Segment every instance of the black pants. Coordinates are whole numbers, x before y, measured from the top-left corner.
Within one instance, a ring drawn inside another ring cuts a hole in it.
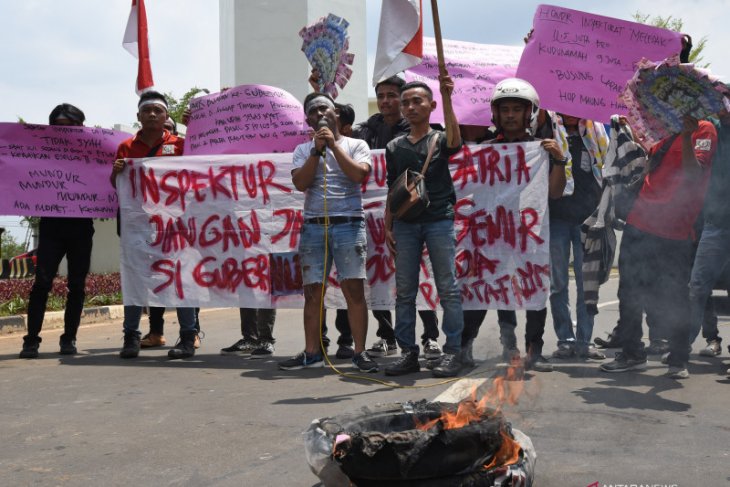
[[[49,293],[63,257],[66,256],[68,267],[68,293],[65,307],[63,340],[75,340],[85,299],[85,281],[89,270],[94,230],[92,220],[84,218],[44,218],[40,222],[39,229],[40,233],[36,267],[35,280],[29,296],[27,336],[32,339],[37,338],[41,331]]]
[[[642,231],[632,226],[627,225],[623,232],[619,261],[619,288],[618,292],[620,317],[617,332],[623,346],[623,352],[631,358],[641,359],[646,357],[642,337],[642,323],[644,310],[660,323],[669,340],[670,350],[669,365],[678,366],[684,365],[689,359],[688,349],[690,316],[689,309],[689,291],[688,286],[692,263],[692,245],[689,240],[683,241],[662,238]]]
[[[167,308],[163,307],[149,307],[149,315],[150,333],[160,335],[164,335],[164,314]],[[195,308],[195,328],[198,333],[200,332],[199,312],[201,308]]]
[[[272,309],[240,308],[241,332],[244,339],[257,343],[266,342],[274,343],[273,331],[276,315],[276,309]]]
[[[376,333],[378,337],[390,342],[396,341],[392,319],[392,314],[390,310],[372,310],[373,317],[378,321],[378,329]],[[419,310],[418,312],[424,325],[424,331],[420,338],[422,342],[429,340],[437,340],[439,335],[438,324],[438,318],[435,311],[429,310]],[[348,315],[346,309],[338,309],[335,324],[341,336],[337,343],[341,343],[342,335],[345,334],[350,337],[350,344],[352,344]]]
[[[531,355],[541,355],[542,351],[547,311],[547,307],[540,310],[526,310],[525,351]],[[517,322],[516,312],[508,310],[497,310],[500,333],[500,340],[503,347],[508,349],[517,348],[516,330]],[[462,334],[462,346],[475,339],[486,316],[488,310],[467,310],[463,311],[464,319],[464,330]]]

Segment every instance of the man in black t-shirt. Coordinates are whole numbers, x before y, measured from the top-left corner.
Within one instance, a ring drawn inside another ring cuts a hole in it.
[[[449,106],[445,104],[444,113],[446,133],[430,129],[430,114],[436,107],[431,90],[425,83],[411,82],[402,87],[400,93],[402,112],[410,124],[410,132],[387,143],[386,152],[387,182],[390,188],[400,174],[407,169],[422,171],[431,142],[436,143],[433,157],[424,176],[430,204],[426,210],[414,219],[408,221],[394,220],[388,202],[385,215],[386,243],[395,256],[396,278],[396,316],[395,335],[402,352],[401,358],[385,370],[386,375],[400,375],[420,371],[418,358],[420,349],[415,336],[416,299],[419,289],[419,274],[423,245],[427,247],[441,306],[444,311],[442,329],[446,337],[442,361],[432,372],[437,377],[457,376],[462,367],[461,354],[461,335],[463,328],[461,297],[455,280],[455,255],[454,210],[456,196],[448,165],[449,157],[460,150],[462,143],[457,120]],[[441,92],[445,99],[450,96],[454,86],[451,78],[447,75],[440,78]]]

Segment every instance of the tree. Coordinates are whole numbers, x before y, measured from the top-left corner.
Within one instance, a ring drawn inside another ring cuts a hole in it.
[[[171,93],[165,93],[164,96],[166,97],[168,104],[168,115],[177,123],[182,123],[182,117],[183,113],[188,106],[191,99],[200,93],[209,94],[209,90],[203,88],[193,87],[186,92],[179,100]]]
[[[25,248],[22,244],[18,243],[12,235],[6,231],[7,232],[3,232],[0,238],[1,245],[0,246],[0,255],[4,259],[8,259],[16,256],[21,254],[25,252]]]
[[[638,11],[632,16],[636,22],[670,30],[676,32],[683,33],[683,19],[672,17],[671,15],[666,17],[658,16],[651,18],[649,14],[643,14]],[[710,62],[701,64],[704,60],[701,54],[705,47],[707,42],[707,36],[703,36],[699,41],[693,39],[693,47],[689,57],[689,61],[699,67],[704,68],[709,68]]]

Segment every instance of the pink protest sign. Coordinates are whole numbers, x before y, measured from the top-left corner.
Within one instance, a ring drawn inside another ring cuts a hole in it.
[[[308,131],[301,103],[291,94],[281,89],[263,85],[243,85],[218,93],[193,99],[190,104],[191,114],[185,141],[185,155],[243,154],[292,152],[298,144],[308,140]]]
[[[109,181],[112,165],[118,145],[131,135],[102,128],[54,126],[8,123],[0,123],[0,215],[72,217],[114,217],[118,206],[116,193]]]
[[[495,85],[505,78],[514,77],[523,47],[480,44],[443,39],[443,44],[446,67],[455,84],[452,100],[453,108],[460,124],[491,126],[491,116],[490,99]],[[432,113],[431,123],[443,123],[443,114],[438,79],[438,68],[435,43],[434,39],[425,37],[423,60],[421,64],[406,71],[405,76],[408,81],[423,81],[431,87],[438,105],[437,110]]]
[[[607,123],[613,114],[627,114],[627,108],[619,97],[629,79],[633,76],[636,63],[643,58],[659,62],[681,50],[681,34],[655,27],[587,13],[549,5],[538,5],[533,23],[534,32],[524,50],[517,72],[518,77],[525,79],[534,85],[540,97],[542,108]]]

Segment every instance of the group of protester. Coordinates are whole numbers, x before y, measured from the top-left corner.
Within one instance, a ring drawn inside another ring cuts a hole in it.
[[[558,343],[551,359],[606,360],[606,355],[591,344],[595,311],[584,300],[582,224],[598,207],[605,184],[602,178],[609,152],[609,136],[603,124],[541,109],[538,94],[529,82],[512,77],[497,84],[491,100],[492,120],[481,126],[460,126],[452,108],[444,106],[444,130],[433,128],[429,118],[437,107],[428,84],[404,81],[396,75],[375,86],[379,113],[355,126],[352,107],[335,103],[329,95],[314,91],[302,101],[307,123],[313,131],[311,140],[298,146],[293,154],[292,185],[305,194],[299,253],[304,292],[304,351],[277,364],[283,371],[323,366],[328,343],[323,306],[324,287],[334,261],[347,310],[338,310],[335,323],[340,335],[336,357],[350,360],[360,372],[378,372],[377,358],[401,352],[400,357],[384,368],[387,376],[419,372],[421,347],[435,377],[453,377],[474,364],[472,346],[487,312],[463,310],[455,273],[454,207],[456,195],[448,164],[449,158],[470,143],[502,144],[538,141],[550,160],[548,184],[551,276],[550,305]],[[632,132],[624,119],[620,130],[612,130],[610,149],[640,156],[648,149],[648,164],[641,174],[642,185],[626,218],[619,260],[619,321],[608,341],[596,339],[602,346],[622,346],[613,360],[600,365],[605,373],[643,369],[649,352],[664,352],[670,378],[688,378],[689,351],[701,328],[708,345],[701,354],[720,355],[717,321],[704,314],[715,281],[730,255],[730,210],[720,197],[730,181],[730,115],[724,112],[716,122],[685,117],[682,131],[647,148],[631,137],[619,137]],[[431,205],[413,219],[395,219],[388,201],[385,206],[385,238],[395,263],[396,302],[394,324],[390,311],[372,311],[378,323],[378,341],[366,349],[368,311],[365,295],[367,241],[360,185],[371,170],[370,149],[385,149],[388,187],[407,169],[421,171],[428,159],[425,183]],[[37,358],[46,300],[62,257],[68,256],[69,292],[60,349],[61,354],[76,354],[76,336],[84,299],[84,281],[88,271],[94,230],[91,218],[41,218],[36,279],[30,296],[28,326],[20,358]],[[182,156],[183,142],[168,117],[167,102],[162,94],[150,90],[140,96],[137,117],[142,129],[119,145],[111,177],[112,186],[127,166],[126,158]],[[522,358],[516,338],[516,312],[498,310],[503,360],[537,371],[552,371],[552,362],[543,356],[543,341],[548,307],[526,313],[525,354]],[[241,339],[220,353],[264,357],[273,355],[275,310],[241,308]],[[142,307],[124,306],[122,359],[137,357],[141,348],[163,346],[162,309],[150,309],[151,332],[143,338],[139,330]],[[421,312],[425,330],[419,342],[416,337],[416,300],[423,247],[427,248],[443,316],[441,329],[445,337],[443,352],[438,344],[438,321],[434,311]],[[201,340],[196,308],[176,308],[181,337],[167,355],[173,359],[192,357]],[[84,113],[73,105],[61,104],[49,114],[50,125],[84,125]],[[577,291],[575,330],[568,298],[569,268],[571,250]],[[447,73],[439,78],[441,95],[449,97],[455,85]],[[646,349],[642,340],[643,314],[647,314],[652,348]]]

